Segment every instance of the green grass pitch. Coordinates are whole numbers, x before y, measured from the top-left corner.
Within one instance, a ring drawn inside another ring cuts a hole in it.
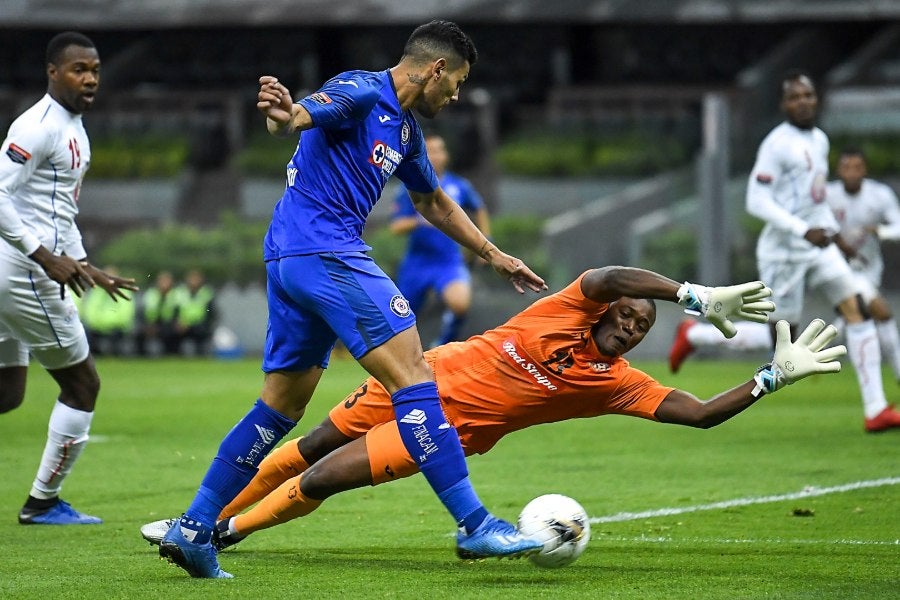
[[[529,499],[549,491],[573,496],[595,517],[672,508],[688,509],[736,499],[760,498],[863,481],[888,480],[878,485],[808,497],[593,524],[592,541],[574,566],[542,571],[526,560],[462,562],[454,558],[453,523],[420,477],[333,497],[310,516],[258,534],[219,556],[223,567],[236,576],[230,581],[193,580],[162,561],[137,533],[141,523],[179,513],[188,505],[223,435],[256,399],[262,380],[257,361],[138,361],[109,359],[98,362],[103,384],[90,442],[62,492],[75,507],[106,519],[101,526],[65,527],[19,526],[15,516],[28,491],[43,444],[56,387],[41,368],[32,366],[24,406],[0,418],[2,481],[0,488],[0,598],[358,598],[724,598],[897,598],[900,581],[900,432],[863,434],[861,408],[852,367],[838,375],[814,377],[770,396],[729,422],[707,432],[615,416],[542,426],[508,436],[490,454],[469,459],[472,482],[490,510],[512,521]],[[756,365],[749,362],[691,361],[674,377],[659,363],[639,364],[656,377],[705,397],[748,379]],[[297,433],[309,428],[362,379],[362,370],[352,361],[333,361]],[[896,398],[899,390],[886,378],[889,396]]]

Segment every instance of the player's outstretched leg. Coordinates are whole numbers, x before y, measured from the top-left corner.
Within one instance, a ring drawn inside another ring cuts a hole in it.
[[[210,541],[200,544],[188,541],[181,529],[181,520],[178,520],[164,536],[159,547],[159,555],[163,558],[185,570],[191,577],[200,578],[232,578],[233,576],[220,568],[216,557],[216,550]]]
[[[457,540],[457,554],[466,558],[503,557],[521,556],[540,549],[543,545],[540,541],[523,536],[511,525],[490,515],[475,493],[469,479],[463,450],[456,430],[446,419],[438,398],[437,388],[434,382],[426,382],[398,390],[391,397],[402,442],[441,501],[454,518],[460,528]]]
[[[500,557],[515,558],[525,556],[539,552],[543,544],[518,532],[513,525],[505,521],[489,515],[478,528],[468,534],[462,526],[457,534],[457,556],[462,559],[478,559],[492,557]]]

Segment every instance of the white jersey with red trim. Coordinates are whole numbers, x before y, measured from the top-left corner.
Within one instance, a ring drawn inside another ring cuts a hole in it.
[[[900,240],[900,203],[894,191],[888,186],[880,182],[865,178],[857,194],[849,194],[841,181],[830,182],[827,187],[827,200],[840,226],[842,237],[857,250],[858,256],[849,262],[854,270],[865,274],[876,288],[880,287],[884,265],[880,244],[880,240]],[[867,228],[877,228],[877,234],[872,232]]]
[[[801,129],[785,121],[772,130],[761,143],[749,180],[746,201],[747,212],[767,222],[757,242],[757,260],[764,262],[779,261],[806,261],[817,255],[819,249],[803,238],[808,229],[822,228],[837,234],[838,225],[826,201],[829,141],[825,133],[820,128]]]
[[[47,93],[43,98],[17,118],[12,124],[0,150],[0,239],[0,254],[13,260],[24,260],[42,245],[56,254],[65,254],[76,259],[85,258],[86,254],[75,220],[78,210],[78,194],[91,157],[89,141],[80,114],[70,113]]]

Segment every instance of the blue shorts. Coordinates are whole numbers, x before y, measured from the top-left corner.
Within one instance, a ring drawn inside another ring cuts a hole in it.
[[[315,366],[327,367],[329,357],[336,340],[340,339],[356,359],[405,330],[415,325],[415,316],[408,303],[391,280],[367,254],[359,252],[346,253],[326,253],[287,257],[266,262],[267,273],[268,321],[262,371],[300,371]]]
[[[429,290],[434,290],[439,296],[449,284],[459,281],[470,282],[471,278],[468,268],[462,261],[446,263],[441,263],[410,260],[404,260],[398,270],[397,283],[400,290],[409,303],[413,312],[419,312],[424,304]]]

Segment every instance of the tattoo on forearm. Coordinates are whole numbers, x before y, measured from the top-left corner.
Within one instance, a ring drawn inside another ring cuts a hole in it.
[[[452,219],[453,209],[450,209],[450,210],[441,221],[442,226],[443,225],[448,225],[451,223]]]
[[[422,77],[421,75],[410,73],[408,76],[409,81],[414,84],[419,85],[424,85],[426,82],[426,78]]]
[[[485,240],[481,248],[479,249],[478,254],[482,259],[487,260],[490,253],[494,251],[496,248],[492,246],[489,240]]]

